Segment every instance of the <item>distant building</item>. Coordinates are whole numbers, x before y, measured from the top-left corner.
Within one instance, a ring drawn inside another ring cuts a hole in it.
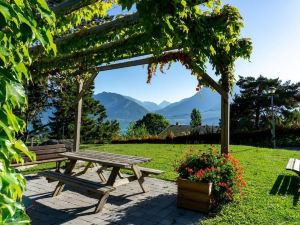
[[[192,134],[190,133],[203,134],[219,133],[220,131],[220,127],[218,126],[207,126],[209,125],[202,126],[198,126],[194,128],[192,126],[188,125],[179,125],[178,123],[175,125],[171,125],[169,126],[163,131],[159,134],[159,137],[164,139],[169,136],[177,137],[178,136],[186,136]]]

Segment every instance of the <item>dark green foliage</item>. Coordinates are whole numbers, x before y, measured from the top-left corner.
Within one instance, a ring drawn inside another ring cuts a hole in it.
[[[135,126],[136,127],[140,127],[145,126],[146,129],[150,135],[157,135],[160,133],[169,126],[169,121],[163,116],[159,114],[153,113],[148,113],[140,120],[136,121]]]
[[[75,126],[75,117],[76,101],[76,97],[78,93],[78,84],[76,78],[72,77],[67,77],[64,81],[62,86],[59,79],[57,85],[57,91],[56,96],[53,101],[54,110],[53,117],[50,117],[51,136],[58,139],[73,138]],[[118,133],[120,129],[118,121],[106,121],[106,112],[104,106],[97,101],[93,99],[93,84],[85,93],[83,97],[82,115],[81,128],[81,138],[83,142],[110,142],[111,138]]]
[[[38,78],[33,75],[33,79],[25,85],[25,90],[27,95],[28,101],[28,106],[24,112],[20,113],[20,115],[26,122],[26,128],[22,138],[26,141],[34,134],[39,133],[46,131],[44,126],[41,121],[41,113],[46,110],[51,106],[51,99],[53,95],[52,85],[47,78]],[[30,123],[32,126],[32,130],[29,130]]]
[[[200,111],[195,108],[192,111],[191,116],[191,120],[190,125],[193,127],[201,126],[202,124],[202,119]]]
[[[294,84],[289,81],[283,83],[280,79],[271,79],[261,76],[256,79],[253,77],[241,77],[237,83],[240,88],[241,94],[234,97],[234,101],[231,105],[231,125],[233,130],[254,130],[270,128],[271,115],[272,115],[270,95],[266,91],[271,87],[277,88],[274,97],[274,109],[276,121],[276,124],[280,124],[286,120],[287,122],[292,111],[299,107],[300,99],[300,83],[296,83]]]
[[[131,122],[128,127],[125,134],[125,137],[128,138],[132,139],[133,138],[144,138],[149,136],[149,133],[144,124],[142,124],[139,126],[137,126],[135,122]]]
[[[300,110],[298,109],[291,111],[287,111],[283,112],[283,114],[284,120],[282,122],[285,127],[300,127]]]
[[[101,64],[137,56],[141,54],[153,54],[160,57],[166,48],[178,48],[188,55],[192,62],[191,68],[193,73],[205,85],[209,85],[201,77],[207,70],[206,66],[209,62],[215,70],[217,75],[223,75],[221,82],[226,90],[232,87],[234,80],[233,71],[234,67],[234,63],[239,57],[248,59],[252,50],[252,44],[250,39],[241,37],[241,30],[243,26],[243,21],[242,17],[236,8],[232,6],[221,4],[221,0],[201,0],[197,1],[183,0],[180,1],[176,0],[160,1],[152,0],[122,0],[117,3],[123,8],[129,9],[134,5],[138,14],[137,22],[130,24],[119,24],[117,28],[106,32],[99,33],[95,32],[90,32],[86,35],[74,35],[73,37],[64,39],[58,46],[58,56],[54,58],[44,57],[34,62],[32,69],[42,74],[54,73],[58,70],[73,70],[81,67],[86,68],[91,68]],[[82,28],[96,26],[92,22],[91,15],[100,17],[104,15],[106,10],[112,6],[111,1],[98,1],[103,4],[98,10],[96,16],[95,8],[91,8],[88,13],[81,12],[81,16],[85,19],[79,19],[77,14],[67,16],[66,20],[58,21],[63,22],[63,26],[59,25],[60,31],[71,29],[79,30]],[[111,48],[103,48],[104,44],[113,43]],[[73,21],[71,20],[74,15],[76,17]]]

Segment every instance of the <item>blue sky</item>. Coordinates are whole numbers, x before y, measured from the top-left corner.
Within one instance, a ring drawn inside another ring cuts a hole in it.
[[[244,19],[245,26],[243,30],[243,36],[252,38],[254,49],[251,58],[251,62],[241,60],[237,60],[235,73],[237,77],[238,75],[249,76],[258,76],[261,74],[268,77],[279,77],[283,80],[291,80],[294,82],[300,82],[300,0],[228,0],[223,2],[236,6],[238,8]],[[141,66],[104,72],[100,74],[96,79],[95,86],[95,93],[99,93],[104,91],[118,93],[136,98],[145,101],[151,101],[159,103],[164,100],[174,102],[193,95],[196,93],[195,88],[197,84],[197,80],[186,70],[179,64],[173,64],[170,70],[166,70],[166,74],[157,73],[150,85],[146,84],[147,74],[147,66]]]

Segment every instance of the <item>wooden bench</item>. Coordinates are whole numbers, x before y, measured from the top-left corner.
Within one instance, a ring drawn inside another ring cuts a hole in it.
[[[63,153],[67,151],[65,145],[63,144],[55,144],[57,145],[53,145],[37,146],[29,147],[28,149],[36,154],[36,159],[37,160],[33,161],[26,156],[22,157],[24,158],[24,162],[23,164],[17,163],[13,163],[12,166],[15,167],[25,166],[29,165],[33,165],[51,162],[56,162],[56,171],[59,171],[61,162],[67,160],[67,158],[59,155],[61,153]]]
[[[139,168],[141,172],[143,177],[146,177],[150,175],[161,175],[159,174],[164,173],[164,171],[150,168],[140,167]],[[107,180],[104,178],[103,171],[107,169],[107,167],[103,166],[97,170],[98,176],[99,174],[101,175],[100,178],[103,182]],[[81,175],[87,172],[88,169],[92,166],[93,166],[93,163],[90,163],[86,165],[84,170],[81,172],[77,174],[80,175]],[[118,174],[121,179],[123,177],[120,172],[119,174]],[[125,167],[125,169],[131,170],[131,168],[129,167]]]
[[[98,202],[96,206],[95,213],[96,213],[100,212],[103,208],[106,202],[110,192],[114,191],[115,189],[114,187],[94,182],[80,178],[76,177],[51,171],[44,171],[39,173],[39,175],[41,175],[45,177],[49,180],[55,180],[60,182],[77,188],[80,190],[86,190],[86,191],[95,193],[100,194],[99,202]],[[59,195],[62,189],[56,189],[53,193],[53,197]]]
[[[153,175],[158,175],[164,172],[164,171],[159,170],[150,168],[140,167],[139,166],[141,173],[142,171],[143,176],[148,177],[146,176]]]
[[[296,173],[300,176],[300,161],[299,159],[291,158],[290,158],[286,167],[286,170],[290,170],[295,172]]]

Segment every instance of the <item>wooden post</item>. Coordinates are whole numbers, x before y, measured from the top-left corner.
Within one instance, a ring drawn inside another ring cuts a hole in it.
[[[230,110],[229,97],[229,93],[225,94],[227,95],[222,95],[221,98],[221,126],[222,124],[221,131],[221,152],[227,154],[229,153],[230,133]]]
[[[74,136],[73,151],[75,152],[79,151],[80,143],[80,133],[81,125],[82,107],[82,95],[81,98],[77,99],[77,104],[75,120],[75,129]],[[78,89],[78,93],[81,93],[83,86],[83,81],[81,78],[79,81]]]

